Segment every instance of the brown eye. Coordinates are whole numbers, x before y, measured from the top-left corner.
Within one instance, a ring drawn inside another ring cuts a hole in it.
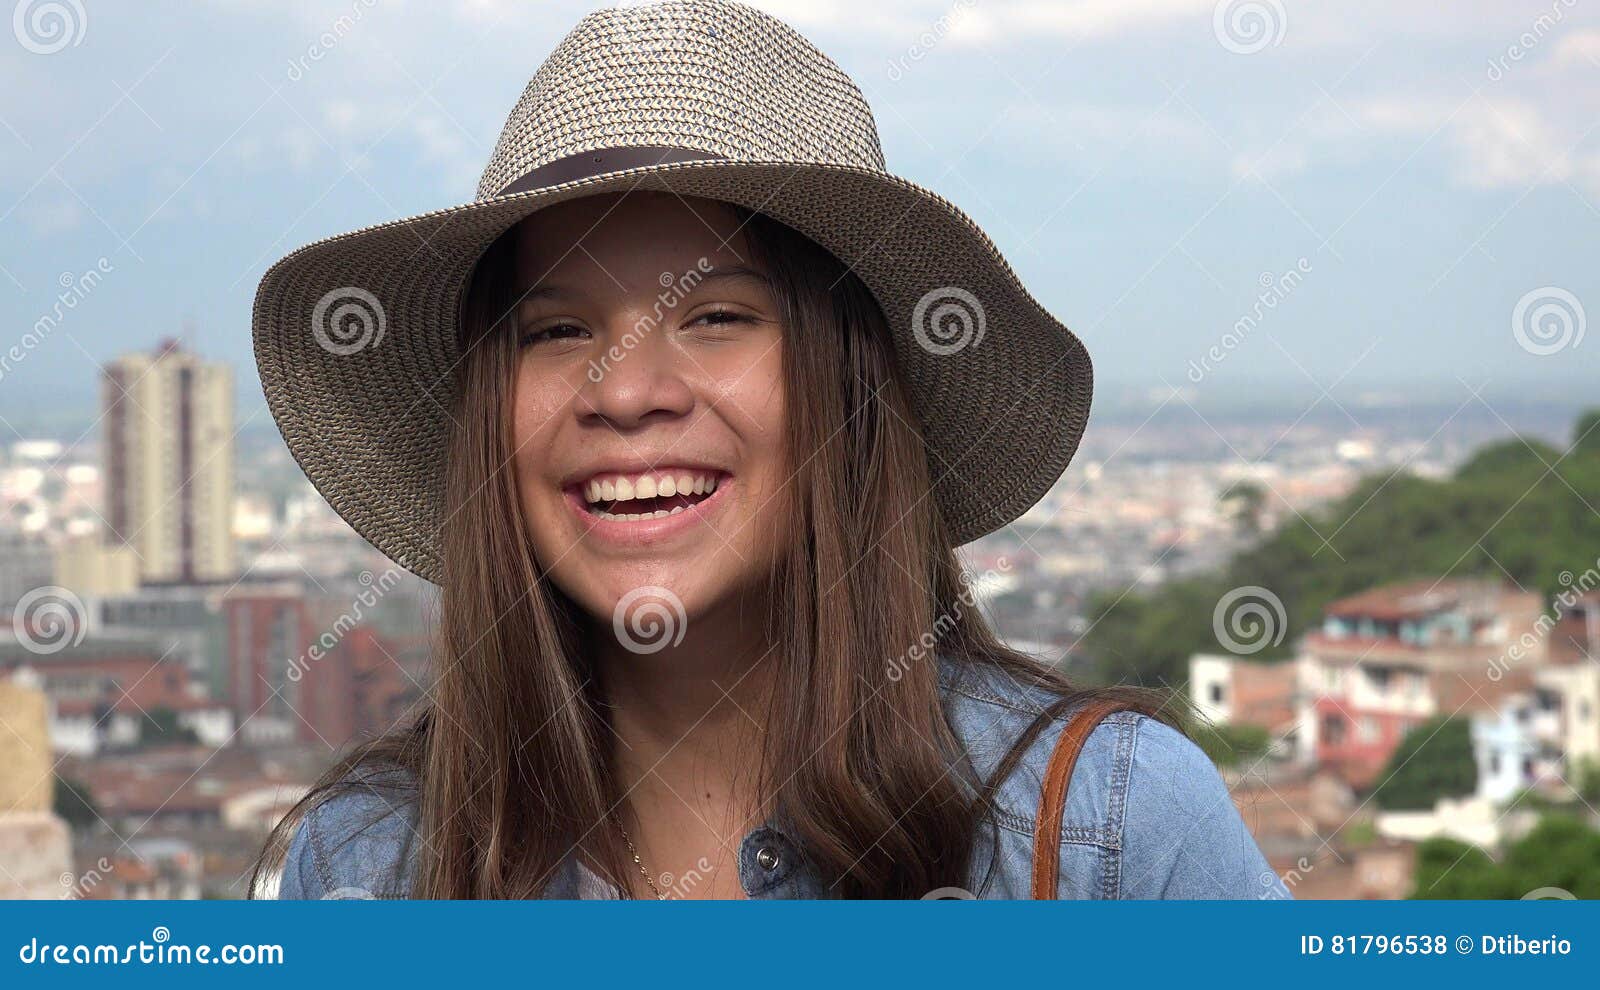
[[[719,325],[743,322],[748,322],[749,318],[739,313],[723,310],[704,313],[691,322],[692,324],[707,325]]]
[[[578,339],[588,334],[587,329],[568,323],[564,323],[523,332],[520,343],[525,346],[557,340]]]

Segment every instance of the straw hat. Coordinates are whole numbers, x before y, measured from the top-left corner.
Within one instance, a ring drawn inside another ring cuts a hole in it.
[[[1049,490],[1077,449],[1090,407],[1093,371],[1082,343],[1032,298],[987,236],[970,218],[938,195],[886,171],[871,110],[849,76],[792,29],[758,10],[725,0],[676,0],[658,5],[602,10],[584,18],[539,68],[510,114],[471,204],[381,224],[305,246],[273,265],[260,283],[253,309],[254,349],[266,399],[289,448],[312,483],[355,530],[398,563],[432,582],[442,577],[443,478],[462,293],[477,260],[498,235],[542,207],[603,192],[650,190],[731,202],[770,215],[813,239],[851,267],[882,305],[926,440],[936,500],[958,545],[1015,520]]]

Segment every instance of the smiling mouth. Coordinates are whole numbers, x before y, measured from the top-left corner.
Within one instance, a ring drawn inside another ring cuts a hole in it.
[[[626,522],[660,518],[678,514],[709,499],[727,479],[720,472],[697,469],[655,471],[636,475],[610,474],[597,475],[578,485],[578,492],[587,512],[602,519]]]

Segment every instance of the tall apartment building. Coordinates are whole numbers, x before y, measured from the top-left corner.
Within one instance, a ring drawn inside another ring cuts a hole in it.
[[[232,580],[235,566],[231,522],[233,494],[233,408],[231,370],[225,365],[203,361],[168,339],[152,351],[127,354],[107,364],[102,384],[104,437],[103,458],[108,546],[130,546],[139,559],[139,580],[148,584],[185,583]]]

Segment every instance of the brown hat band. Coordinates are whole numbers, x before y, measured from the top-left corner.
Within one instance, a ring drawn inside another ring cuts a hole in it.
[[[721,156],[698,150],[678,147],[634,146],[594,150],[564,157],[532,169],[504,187],[495,195],[504,196],[588,178],[602,174],[642,167],[706,160],[723,160]]]

